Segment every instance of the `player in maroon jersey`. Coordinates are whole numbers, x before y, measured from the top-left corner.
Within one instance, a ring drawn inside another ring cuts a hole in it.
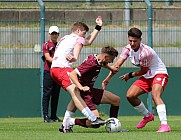
[[[110,117],[114,117],[117,118],[119,107],[120,101],[120,97],[106,90],[95,88],[94,89],[94,84],[102,67],[108,68],[109,69],[113,71],[115,71],[118,69],[113,69],[113,67],[109,66],[108,63],[112,63],[115,58],[118,54],[118,51],[112,47],[108,46],[107,46],[103,48],[102,47],[101,53],[97,55],[98,54],[93,54],[88,56],[83,62],[83,63],[73,70],[70,74],[70,78],[75,85],[76,85],[80,92],[81,96],[87,105],[90,109],[95,115],[96,117],[100,118],[99,112],[98,111],[96,107],[96,105],[103,104],[109,104],[111,105],[110,110]],[[72,118],[72,116],[76,110],[76,108],[73,101],[71,100],[69,104],[69,108],[72,108],[72,110],[67,110],[64,117],[64,121],[70,123],[66,125],[79,125],[85,127],[90,127],[91,125],[88,119],[78,119]],[[63,132],[61,127],[59,131]],[[95,126],[99,128],[100,125]]]

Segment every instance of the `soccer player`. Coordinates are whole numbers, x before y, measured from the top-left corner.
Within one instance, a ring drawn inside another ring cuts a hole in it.
[[[80,94],[75,94],[77,89],[75,84],[72,83],[69,77],[69,73],[74,70],[73,69],[72,67],[71,69],[72,63],[76,61],[83,46],[91,45],[101,29],[102,23],[102,18],[98,17],[96,20],[97,25],[96,26],[92,33],[87,37],[86,38],[86,34],[89,30],[88,26],[85,23],[79,22],[74,23],[71,29],[71,31],[72,31],[70,35],[65,35],[65,36],[61,38],[56,47],[55,53],[53,59],[51,67],[51,75],[54,81],[55,81],[66,91],[70,94],[75,105],[91,122],[93,124],[105,123],[105,121],[97,119],[97,118],[91,111],[87,106],[83,99],[81,98]],[[69,129],[67,125],[65,125],[64,129],[65,131],[69,131]],[[70,110],[68,105],[67,111],[68,110]]]
[[[96,115],[96,117],[100,118],[99,112],[98,111],[96,107],[96,105],[103,104],[109,104],[111,105],[110,110],[110,117],[114,117],[117,118],[118,114],[120,101],[120,97],[106,90],[95,88],[94,89],[94,84],[102,67],[108,68],[108,69],[112,70],[111,66],[108,65],[108,63],[112,63],[115,58],[118,54],[118,51],[112,47],[108,46],[101,48],[101,53],[99,54],[92,54],[87,57],[83,62],[82,64],[81,64],[70,73],[70,78],[77,87],[78,88],[77,92],[80,92],[80,94],[83,99],[92,112]],[[64,120],[68,120],[70,126],[75,125],[79,125],[85,127],[98,127],[101,125],[91,126],[90,122],[87,118],[83,119],[78,119],[72,118],[73,115],[76,110],[76,108],[73,101],[72,100],[69,104],[69,109],[71,108],[72,110],[67,110],[64,117],[63,124],[64,126]],[[59,129],[60,132],[63,132],[62,125]]]
[[[129,44],[123,48],[122,52],[119,58],[115,64],[114,63],[115,68],[119,69],[128,57],[129,57],[132,64],[141,68],[138,71],[127,73],[119,77],[123,80],[127,81],[131,78],[133,78],[137,76],[140,76],[140,78],[134,82],[128,90],[126,95],[127,99],[129,102],[134,108],[136,110],[144,116],[143,120],[142,121],[138,123],[136,127],[139,129],[145,127],[145,125],[149,122],[154,120],[154,115],[149,112],[142,101],[138,98],[141,95],[145,93],[151,92],[153,100],[156,106],[157,111],[161,124],[161,125],[157,131],[158,132],[170,132],[171,130],[167,122],[166,110],[166,106],[161,98],[161,96],[167,84],[168,80],[168,75],[166,67],[162,61],[156,53],[152,48],[142,43],[141,44],[142,37],[141,39],[142,33],[138,28],[131,28],[128,32],[128,36]],[[102,85],[104,89],[112,77],[115,74],[110,71],[109,75],[105,79],[102,84]]]

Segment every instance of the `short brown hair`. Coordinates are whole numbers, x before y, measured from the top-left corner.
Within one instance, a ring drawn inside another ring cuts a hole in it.
[[[114,48],[108,45],[109,46],[104,47],[101,49],[101,53],[105,53],[115,57],[119,56],[118,55],[118,51]]]
[[[142,34],[141,30],[138,30],[140,29],[133,27],[135,28],[131,28],[128,32],[128,37],[131,36],[132,37],[141,38]]]
[[[77,30],[78,29],[80,29],[81,31],[85,31],[84,30],[88,32],[89,31],[89,27],[84,23],[80,22],[75,22],[72,26],[71,31],[73,32]]]

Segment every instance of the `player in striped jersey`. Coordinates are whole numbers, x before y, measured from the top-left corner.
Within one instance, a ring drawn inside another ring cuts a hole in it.
[[[122,52],[120,56],[120,57],[115,64],[114,63],[115,68],[120,68],[127,58],[130,58],[131,63],[136,66],[141,67],[138,71],[127,73],[119,77],[123,80],[127,81],[131,78],[139,76],[140,78],[134,82],[130,88],[128,90],[126,95],[127,99],[134,108],[136,110],[144,116],[143,120],[136,126],[138,129],[142,128],[149,122],[154,120],[154,115],[150,112],[148,110],[143,103],[138,97],[139,96],[146,93],[151,92],[153,101],[154,101],[161,124],[157,132],[170,132],[171,130],[167,122],[166,110],[166,106],[162,99],[161,100],[161,96],[167,84],[168,80],[168,75],[166,67],[155,51],[150,47],[142,43],[141,44],[142,37],[141,39],[142,33],[138,28],[131,28],[128,32],[128,36],[129,44],[123,48]],[[110,73],[107,77],[103,82],[102,84],[105,89],[106,86],[111,78],[115,73],[110,72]]]

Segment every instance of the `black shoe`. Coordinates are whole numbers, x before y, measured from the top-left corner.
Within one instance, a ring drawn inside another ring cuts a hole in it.
[[[46,123],[52,122],[52,121],[48,115],[44,117],[44,122],[48,122]]]
[[[63,131],[64,126],[62,125],[59,129],[60,132],[64,132]]]
[[[66,133],[73,133],[72,127],[71,125],[69,129],[65,129],[63,125],[59,128],[60,133],[61,132]]]
[[[107,122],[106,121],[100,118],[95,119],[97,120],[91,122],[91,125],[103,125]]]
[[[63,122],[63,120],[62,120],[57,117],[56,118],[52,118],[50,119],[54,122]]]

